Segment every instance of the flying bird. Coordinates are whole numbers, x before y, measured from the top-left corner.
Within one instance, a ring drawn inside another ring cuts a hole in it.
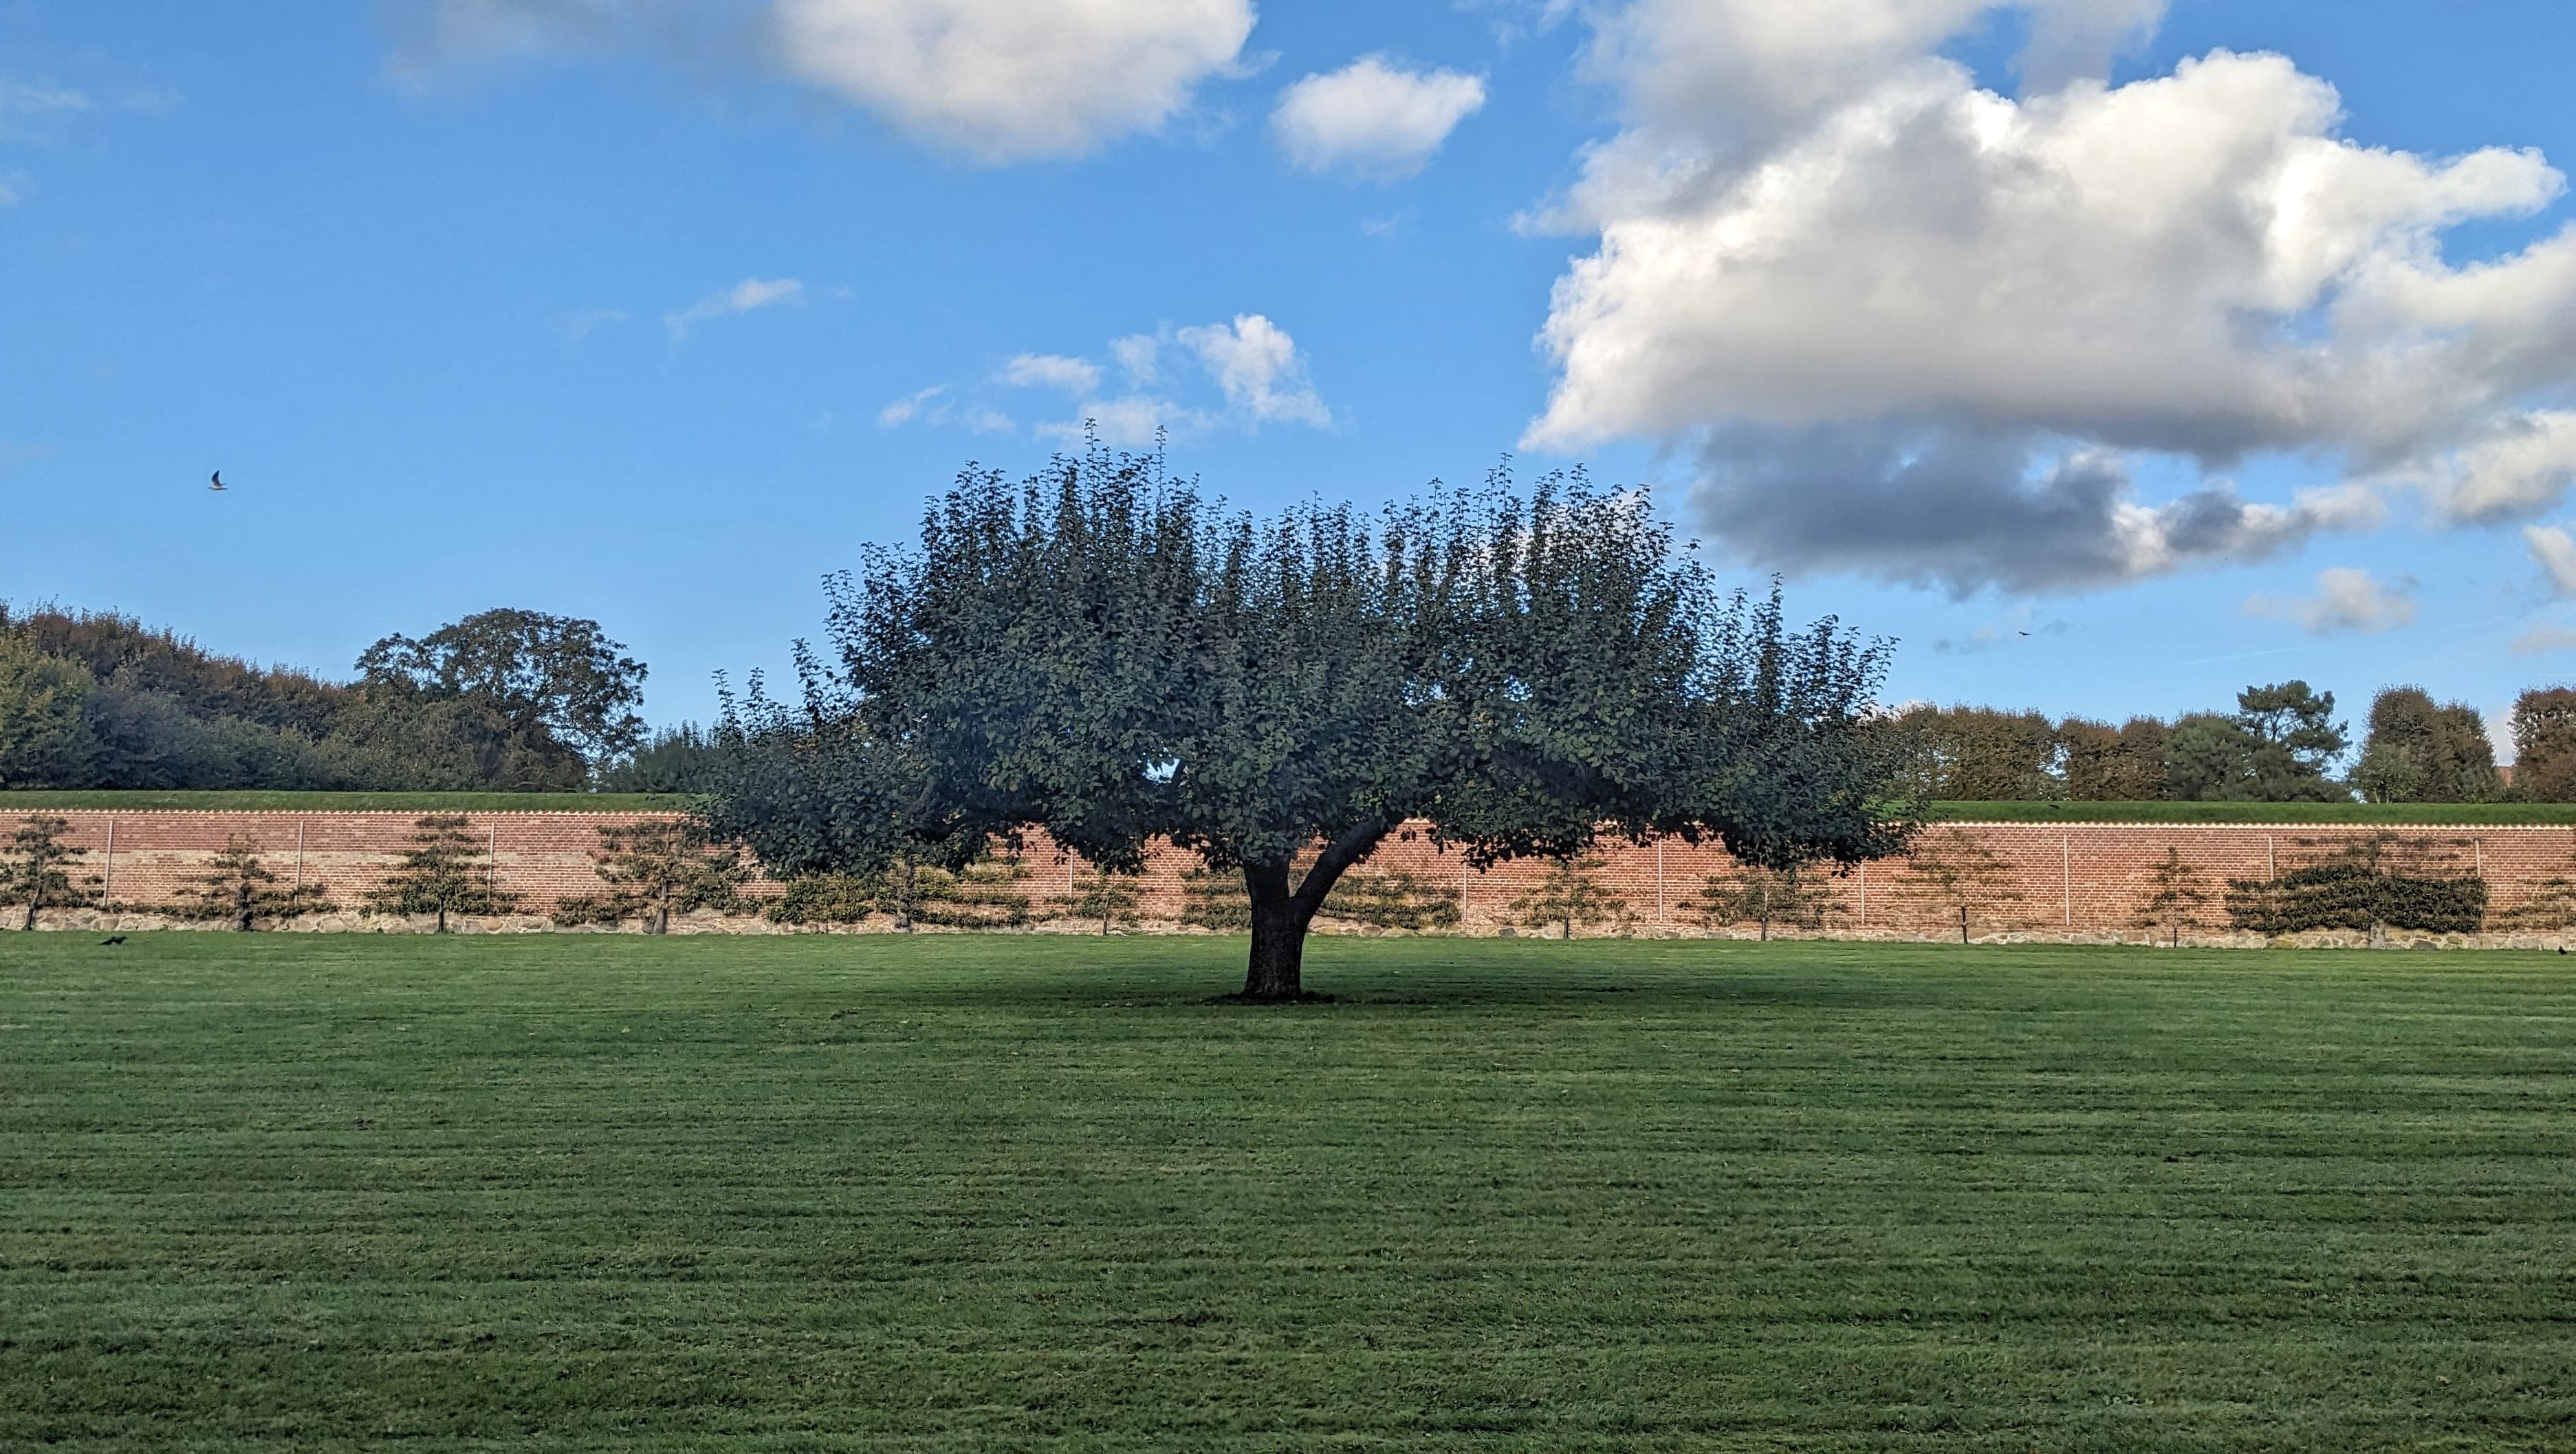
[[[211,474],[210,490],[218,492],[226,491],[228,487],[221,481],[219,469]]]

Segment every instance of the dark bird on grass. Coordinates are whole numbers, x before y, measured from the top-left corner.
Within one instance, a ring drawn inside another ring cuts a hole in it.
[[[229,488],[221,481],[219,469],[211,475],[210,491],[223,492]]]
[[[126,941],[126,935],[115,935],[101,941],[101,947],[105,947],[123,945]]]

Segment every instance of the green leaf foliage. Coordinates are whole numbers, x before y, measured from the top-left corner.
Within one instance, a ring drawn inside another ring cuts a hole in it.
[[[2383,834],[2355,842],[2302,840],[2300,847],[2309,861],[2272,879],[2231,880],[2225,905],[2233,927],[2272,936],[2328,928],[2377,932],[2389,928],[2451,933],[2475,933],[2484,928],[2489,896],[2486,880],[2467,865],[2465,841],[2432,840]]]
[[[469,819],[461,815],[430,815],[419,818],[400,866],[364,901],[368,912],[391,915],[435,914],[437,932],[446,933],[451,915],[507,914],[517,910],[517,896],[497,888],[486,835],[474,832]]]
[[[227,920],[236,931],[251,932],[259,920],[287,920],[331,911],[334,907],[322,885],[281,885],[277,874],[261,859],[261,844],[246,835],[229,834],[225,849],[209,861],[205,870],[181,890],[178,898],[158,911],[179,919],[206,922]]]
[[[1462,890],[1454,883],[1438,882],[1406,870],[1375,871],[1363,868],[1345,874],[1334,886],[1320,910],[1322,916],[1383,929],[1423,931],[1456,928],[1462,921]]]
[[[1578,930],[1625,918],[1627,902],[1610,891],[1601,874],[1602,860],[1589,857],[1553,859],[1540,883],[1509,904],[1515,925],[1535,929],[1557,928],[1564,939],[1575,938]]]
[[[599,829],[600,845],[594,856],[605,890],[560,902],[552,917],[561,926],[641,921],[647,933],[665,933],[673,915],[705,910],[734,914],[755,909],[741,894],[752,873],[736,848],[711,844],[702,820],[691,817],[606,825]]]
[[[1156,459],[1094,449],[1019,483],[972,471],[929,509],[915,547],[875,547],[830,590],[830,656],[800,651],[801,704],[771,701],[756,681],[719,730],[731,749],[714,817],[777,874],[879,871],[904,857],[951,870],[1037,826],[1090,863],[1131,871],[1159,836],[1246,882],[1254,943],[1247,995],[1295,996],[1302,936],[1336,882],[1409,818],[1480,866],[1516,856],[1579,857],[1604,835],[1722,840],[1738,857],[1770,865],[1858,861],[1901,849],[1911,828],[1886,808],[1900,760],[1883,735],[1866,730],[1887,648],[1850,639],[1831,621],[1791,631],[1778,598],[1725,597],[1679,552],[1642,497],[1595,490],[1578,475],[1437,494],[1374,517],[1319,502],[1263,520],[1214,508]]]
[[[1775,870],[1753,866],[1706,878],[1690,910],[1706,928],[1714,929],[1750,923],[1758,926],[1761,939],[1768,940],[1774,924],[1815,932],[1843,908],[1834,895],[1812,876],[1795,870]]]
[[[74,879],[68,867],[86,856],[86,850],[73,847],[61,841],[71,828],[70,821],[55,815],[40,815],[24,820],[13,833],[5,853],[0,853],[0,904],[22,904],[26,908],[22,928],[34,931],[40,910],[50,907],[76,907],[89,902],[96,878]]]

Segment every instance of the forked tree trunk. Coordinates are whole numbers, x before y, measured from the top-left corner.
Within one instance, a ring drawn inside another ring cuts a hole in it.
[[[1302,952],[1312,921],[1337,880],[1391,831],[1390,827],[1371,824],[1348,830],[1329,844],[1299,882],[1292,884],[1289,863],[1247,864],[1243,867],[1251,909],[1251,948],[1246,980],[1240,998],[1248,1001],[1285,1002],[1303,999]]]

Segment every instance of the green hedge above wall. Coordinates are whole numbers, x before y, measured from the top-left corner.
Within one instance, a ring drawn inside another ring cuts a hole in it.
[[[608,812],[677,811],[692,801],[684,795],[471,792],[107,791],[0,791],[0,815],[41,811],[146,811],[469,812]]]
[[[2576,804],[2558,803],[2394,804],[2131,801],[2026,801],[1938,802],[1930,806],[1935,821],[2183,824],[2404,825],[2576,825]]]

